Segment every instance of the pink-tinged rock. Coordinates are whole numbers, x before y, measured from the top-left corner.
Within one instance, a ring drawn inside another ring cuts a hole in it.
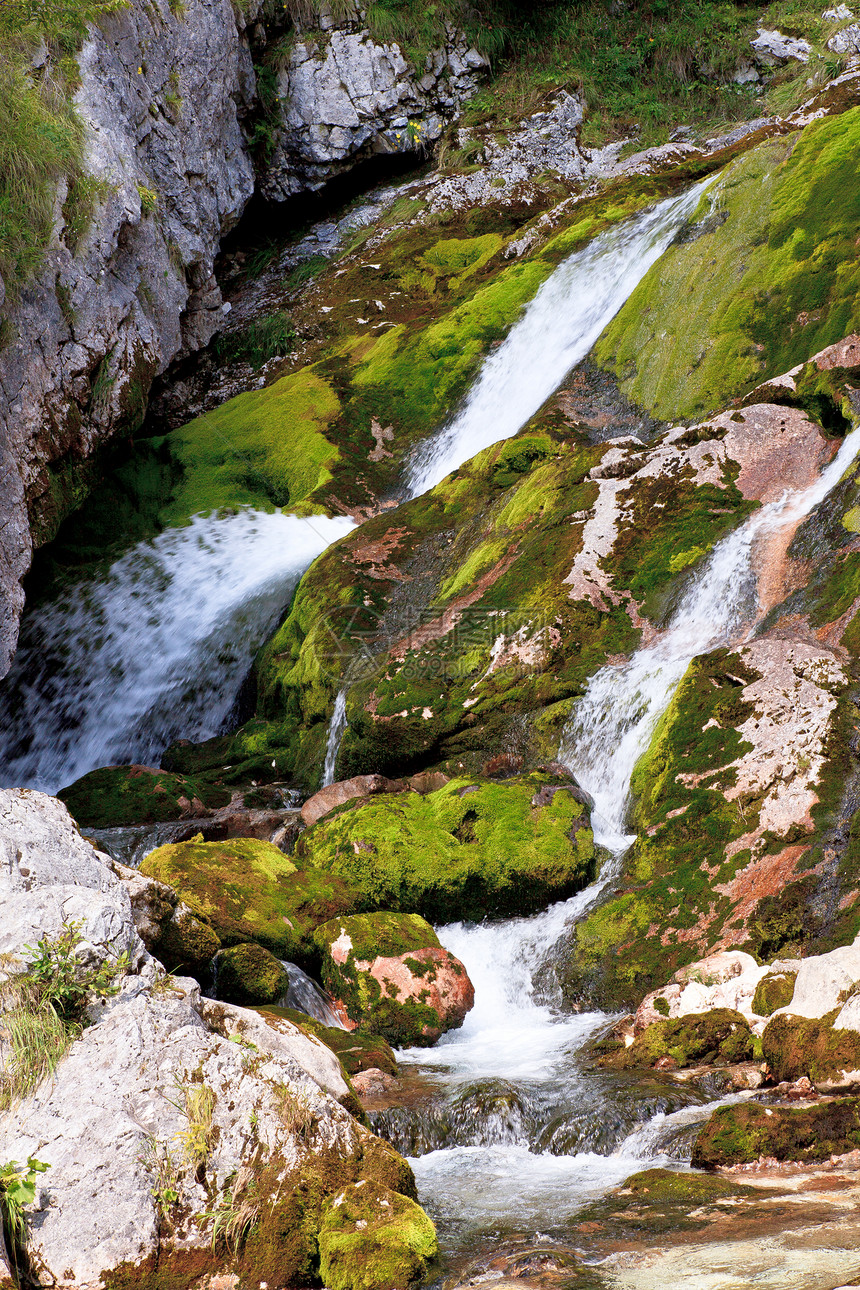
[[[446,1031],[460,1027],[474,1003],[474,988],[462,963],[446,949],[431,947],[388,958],[377,957],[369,967],[369,975],[379,983],[383,996],[402,1004],[418,1003],[432,1008],[439,1016],[439,1026],[426,1022],[421,1028],[421,1039],[428,1044],[435,1043]],[[415,970],[415,963],[426,965],[424,973]],[[364,965],[356,962],[356,968],[361,969]]]
[[[329,785],[321,789],[304,803],[301,809],[301,817],[304,824],[309,827],[332,810],[352,800],[383,793],[399,793],[407,790],[407,784],[402,780],[391,780],[381,775],[374,774],[359,776]]]

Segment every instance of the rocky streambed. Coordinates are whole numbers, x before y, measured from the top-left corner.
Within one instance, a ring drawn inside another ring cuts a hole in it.
[[[855,1210],[860,1171],[856,753],[858,338],[847,259],[846,159],[857,151],[857,75],[847,72],[797,110],[698,145],[684,143],[632,158],[580,149],[581,104],[568,94],[485,146],[484,167],[412,180],[324,241],[332,260],[300,295],[280,278],[321,241],[310,234],[234,305],[236,338],[261,309],[294,300],[302,344],[251,378],[239,360],[209,389],[217,351],[164,387],[158,435],[143,439],[50,548],[16,661],[0,693],[4,780],[0,796],[2,1041],[0,1200],[9,1281],[19,1286],[401,1290],[408,1285],[785,1287],[832,1290],[860,1275]],[[300,80],[320,68],[298,45],[289,69]]]

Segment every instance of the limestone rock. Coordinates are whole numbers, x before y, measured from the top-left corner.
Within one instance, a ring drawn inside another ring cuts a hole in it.
[[[447,45],[428,54],[423,74],[410,66],[397,43],[377,43],[356,18],[356,22],[334,29],[323,43],[302,31],[276,81],[282,119],[263,184],[265,196],[281,201],[296,193],[317,188],[358,161],[374,155],[420,150],[438,139],[447,123],[458,116],[462,103],[475,92],[489,64],[455,29],[449,29]]]
[[[860,944],[856,941],[853,945],[842,947],[823,955],[811,956],[801,961],[798,971],[792,1001],[786,1008],[778,1010],[773,1016],[789,1013],[796,1016],[810,1018],[822,1018],[842,1004],[845,995],[860,978]],[[845,1018],[850,1021],[855,1015],[855,1010],[850,1009]]]
[[[195,981],[166,977],[137,934],[130,889],[106,860],[78,835],[64,806],[41,794],[11,789],[0,794],[0,947],[23,958],[25,945],[60,928],[63,918],[81,918],[89,958],[97,961],[129,953],[129,971],[116,994],[95,1001],[89,1009],[91,1023],[72,1044],[53,1076],[20,1105],[0,1115],[0,1160],[37,1158],[49,1165],[28,1214],[28,1258],[39,1283],[65,1290],[90,1290],[121,1267],[124,1277],[141,1280],[155,1267],[165,1271],[193,1254],[195,1270],[234,1278],[236,1253],[212,1235],[213,1214],[233,1209],[247,1192],[254,1202],[242,1257],[242,1271],[253,1280],[265,1279],[273,1240],[285,1225],[303,1234],[279,1255],[278,1275],[293,1285],[315,1259],[326,1198],[361,1181],[414,1200],[414,1180],[404,1160],[355,1120],[342,1103],[355,1104],[338,1059],[320,1040],[289,1021],[202,999]],[[312,1195],[299,1214],[290,1209],[294,1193]]]
[[[777,30],[759,28],[757,36],[751,41],[751,46],[759,62],[766,66],[772,67],[793,60],[804,63],[808,62],[811,51],[811,45],[803,39],[787,36]]]
[[[827,42],[827,48],[833,52],[842,55],[855,55],[860,54],[860,23],[853,23],[834,34]]]

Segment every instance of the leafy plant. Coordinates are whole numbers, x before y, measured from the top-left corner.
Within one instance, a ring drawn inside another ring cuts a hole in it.
[[[19,1165],[15,1160],[0,1166],[0,1204],[4,1225],[15,1244],[22,1244],[26,1231],[25,1209],[34,1202],[38,1175],[47,1171],[50,1165],[33,1157],[28,1157],[26,1165]]]
[[[81,1022],[88,996],[108,997],[117,993],[116,977],[127,969],[128,962],[127,955],[123,954],[114,962],[103,961],[97,967],[87,967],[74,952],[83,940],[80,930],[82,920],[73,920],[65,923],[56,937],[43,937],[33,946],[24,946],[31,956],[21,980],[36,992],[39,1005],[50,1007],[61,1021]]]
[[[184,1156],[195,1171],[205,1164],[212,1146],[213,1132],[212,1118],[216,1101],[215,1091],[203,1084],[189,1084],[182,1087],[183,1101],[182,1109],[188,1121],[188,1127],[179,1134]]]
[[[144,1146],[137,1157],[137,1162],[145,1168],[152,1178],[153,1185],[150,1191],[162,1219],[168,1219],[179,1199],[179,1172],[177,1163],[168,1145],[162,1142],[154,1135],[150,1135],[146,1138]]]

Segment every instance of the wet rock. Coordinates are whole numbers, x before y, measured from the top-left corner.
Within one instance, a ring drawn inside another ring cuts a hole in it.
[[[317,1037],[336,1054],[346,1072],[350,1077],[367,1070],[381,1070],[387,1075],[394,1077],[398,1076],[398,1067],[392,1048],[382,1036],[368,1033],[360,1029],[345,1029],[327,1026],[306,1014],[292,1008],[275,1005],[266,1007],[261,1010],[266,1016],[282,1016],[309,1033]]]
[[[254,944],[240,944],[221,951],[214,957],[213,966],[218,997],[227,1002],[243,1005],[265,1004],[275,1002],[283,996],[289,984],[289,979],[283,966],[277,958],[262,946]]]
[[[379,1096],[396,1086],[397,1082],[396,1076],[377,1068],[371,1067],[354,1075],[352,1079],[353,1087],[360,1098],[366,1099]]]
[[[448,1030],[461,1026],[474,1001],[474,989],[462,964],[441,946],[432,927],[417,915],[376,913],[333,920],[317,929],[314,937],[324,956],[322,974],[325,987],[342,1004],[350,1022],[382,1035],[398,1047],[411,1044],[430,1045]]]

